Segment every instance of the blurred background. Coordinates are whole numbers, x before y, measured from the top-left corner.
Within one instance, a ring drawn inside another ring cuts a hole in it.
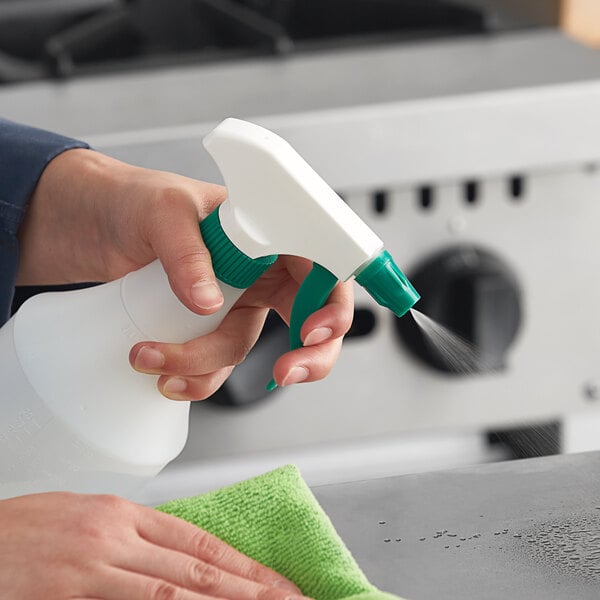
[[[214,397],[192,407],[189,440],[184,452],[146,490],[142,500],[151,503],[211,489],[289,462],[298,463],[308,484],[348,481],[515,458],[599,449],[600,435],[600,2],[587,0],[0,0],[0,116],[87,140],[95,148],[126,161],[210,181],[222,180],[200,142],[223,117],[234,116],[262,124],[285,137],[381,238],[424,297],[417,308],[473,343],[487,358],[457,372],[424,339],[410,318],[397,320],[357,287],[354,323],[334,372],[325,381],[265,392],[274,361],[287,347],[287,328],[273,315],[255,349]],[[14,303],[18,304],[40,289],[20,288]]]

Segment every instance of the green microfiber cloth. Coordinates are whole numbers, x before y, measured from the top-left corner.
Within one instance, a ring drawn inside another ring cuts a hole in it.
[[[319,600],[391,600],[397,597],[379,590],[370,584],[335,530],[331,522],[302,478],[296,467],[288,465],[265,474],[200,496],[174,500],[162,505],[157,509],[188,521],[210,532],[245,554],[280,573],[296,584],[306,596]]]

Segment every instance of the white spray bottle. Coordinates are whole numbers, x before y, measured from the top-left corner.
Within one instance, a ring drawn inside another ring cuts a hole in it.
[[[200,316],[188,310],[173,294],[159,260],[116,281],[84,290],[42,294],[29,299],[0,331],[0,378],[3,388],[0,398],[0,498],[51,490],[67,490],[92,493],[106,492],[129,496],[179,454],[187,440],[189,403],[170,401],[157,392],[155,377],[135,372],[127,361],[132,344],[146,340],[181,343],[214,330],[246,288],[253,284],[280,254],[303,256],[315,262],[297,295],[290,324],[290,347],[300,347],[300,328],[307,317],[323,305],[338,280],[345,281],[354,276],[380,303],[402,317],[420,297],[383,248],[383,243],[285,141],[264,128],[236,119],[226,119],[205,138],[203,143],[220,168],[228,190],[228,199],[201,223],[202,236],[209,249],[225,300],[223,307],[211,316]]]

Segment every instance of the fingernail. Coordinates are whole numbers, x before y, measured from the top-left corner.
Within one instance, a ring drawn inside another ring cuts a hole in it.
[[[178,377],[173,377],[168,379],[164,385],[163,390],[168,394],[179,394],[185,391],[187,387],[187,382],[185,379]]]
[[[194,304],[200,308],[207,309],[215,308],[221,305],[223,301],[223,298],[220,290],[217,285],[211,282],[198,282],[191,287],[191,297]]]
[[[292,367],[284,379],[282,383],[283,386],[299,383],[306,380],[309,374],[309,370],[304,367]]]
[[[136,369],[141,370],[156,370],[163,366],[165,362],[165,356],[159,351],[150,347],[143,346],[138,352],[134,364]]]
[[[332,329],[328,327],[319,327],[310,332],[306,337],[304,341],[304,346],[310,346],[319,344],[332,337],[333,333]]]

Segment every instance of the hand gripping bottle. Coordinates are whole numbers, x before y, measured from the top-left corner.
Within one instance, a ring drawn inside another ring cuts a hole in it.
[[[312,270],[300,287],[293,308],[290,327],[290,348],[300,347],[300,329],[305,319],[324,304],[336,283],[354,277],[377,301],[402,317],[420,297],[383,248],[383,243],[340,198],[283,139],[256,125],[235,119],[226,119],[204,138],[204,145],[219,167],[228,189],[228,199],[199,224],[208,249],[225,299],[222,309],[209,316],[200,316],[188,310],[173,294],[159,260],[118,280],[84,290],[41,294],[28,300],[0,331],[2,393],[0,399],[0,498],[48,490],[115,493],[128,497],[181,452],[187,438],[189,403],[170,401],[157,392],[155,377],[135,372],[127,361],[132,344],[146,340],[181,343],[214,330],[246,288],[252,285],[281,253],[305,257],[315,262]]]

